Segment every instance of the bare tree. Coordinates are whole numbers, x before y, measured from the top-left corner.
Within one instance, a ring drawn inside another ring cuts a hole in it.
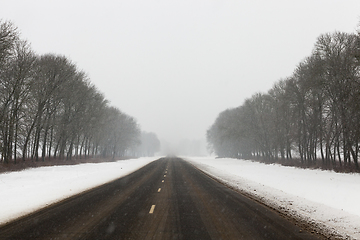
[[[35,55],[26,41],[20,40],[16,29],[11,22],[0,22],[0,152],[1,160],[8,162],[13,159],[15,163],[19,154],[23,160],[29,157],[37,161],[40,157],[45,162],[45,156],[71,159],[74,155],[79,158],[97,155],[102,152],[113,157],[128,154],[139,143],[140,129],[135,119],[123,113],[116,108],[108,106],[108,102],[90,81],[84,72],[78,70],[75,64],[62,55],[48,54],[39,56]]]
[[[320,36],[317,41],[315,50],[324,63],[324,77],[326,82],[325,86],[331,102],[331,105],[330,105],[336,132],[335,131],[336,139],[335,146],[333,156],[334,160],[336,155],[335,153],[336,149],[342,146],[343,158],[345,164],[349,163],[351,155],[358,168],[357,157],[354,147],[357,148],[357,142],[352,138],[354,129],[351,125],[353,115],[357,110],[353,103],[353,97],[359,92],[359,66],[356,60],[355,55],[357,47],[357,42],[358,40],[357,35],[337,32],[333,34],[325,34]]]
[[[6,21],[4,22],[0,20],[0,64],[4,64],[6,62],[6,58],[11,55],[12,55],[13,50],[16,42],[19,38],[18,34],[17,29],[13,24],[13,23]]]
[[[292,76],[275,84],[268,94],[255,94],[240,107],[222,112],[207,132],[207,140],[214,151],[220,156],[243,157],[245,152],[242,146],[246,146],[251,156],[261,157],[266,160],[277,160],[280,156],[283,162],[292,158],[292,151],[296,149],[296,153],[303,164],[311,165],[316,163],[319,152],[323,163],[327,166],[345,163],[348,166],[352,160],[357,168],[360,148],[360,125],[358,119],[360,115],[360,62],[358,56],[360,45],[359,35],[336,32],[332,34],[323,34],[317,40],[313,53],[298,65]]]
[[[43,130],[48,119],[53,112],[49,110],[51,103],[51,101],[55,99],[60,90],[61,86],[72,78],[76,72],[75,66],[71,63],[65,57],[52,55],[53,54],[49,54],[38,57],[35,68],[35,72],[34,83],[32,84],[31,93],[33,97],[33,104],[29,108],[33,114],[33,116],[30,121],[25,140],[23,150],[23,158],[25,161],[28,145],[31,137],[33,137],[33,144],[31,156],[37,160],[39,159],[38,152],[40,144],[40,138],[42,130]]]
[[[29,99],[29,91],[33,78],[33,68],[35,57],[27,42],[18,40],[14,47],[13,54],[6,70],[1,84],[6,88],[2,93],[3,98],[6,103],[2,112],[3,116],[6,118],[6,122],[3,122],[2,126],[4,143],[4,156],[8,161],[14,157],[15,164],[16,163],[18,144],[18,137],[22,130],[21,127],[22,122],[25,112],[26,103]]]

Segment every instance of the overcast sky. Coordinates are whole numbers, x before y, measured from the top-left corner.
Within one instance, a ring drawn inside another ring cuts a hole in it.
[[[87,73],[91,80],[112,104],[124,112],[136,118],[142,130],[156,133],[161,140],[174,141],[181,139],[204,139],[206,131],[215,120],[219,112],[242,104],[244,100],[257,92],[267,92],[277,80],[290,76],[298,63],[311,53],[317,37],[322,33],[338,31],[355,32],[360,20],[360,0],[311,0],[291,1],[249,0],[245,1],[195,0],[125,0],[80,1],[74,0],[1,0],[0,9],[0,19],[12,21],[19,29],[22,37],[30,42],[34,51],[40,54],[53,53],[65,55]]]

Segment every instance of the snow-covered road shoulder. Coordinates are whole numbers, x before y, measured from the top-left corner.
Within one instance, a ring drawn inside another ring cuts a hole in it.
[[[271,207],[283,213],[305,221],[309,222],[328,236],[334,238],[337,236],[348,239],[360,239],[360,174],[345,174],[328,171],[305,169],[301,169],[293,167],[286,167],[276,164],[264,164],[247,160],[231,159],[216,159],[212,157],[197,158],[193,157],[183,158],[203,171],[227,185],[246,193],[265,203]]]
[[[24,171],[4,173],[0,174],[0,204],[1,208],[0,215],[0,224],[3,224],[14,219],[42,208],[48,205],[108,182],[127,175],[135,171],[153,161],[159,159],[159,157],[153,157],[149,158],[144,158],[125,160],[120,160],[115,162],[97,163],[89,163],[76,165],[62,166],[42,167],[24,170]]]

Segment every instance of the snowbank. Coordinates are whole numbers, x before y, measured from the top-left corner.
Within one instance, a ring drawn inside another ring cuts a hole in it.
[[[201,158],[189,157],[186,160],[213,177],[232,187],[245,192],[286,214],[311,222],[319,228],[327,232],[328,236],[332,236],[339,235],[345,238],[352,239],[360,239],[360,174],[345,174],[328,171],[305,169],[301,169],[293,167],[285,167],[280,165],[274,164],[269,165],[245,160],[231,159],[217,159],[209,157]]]
[[[0,174],[0,204],[1,208],[0,215],[0,224],[4,223],[44,207],[50,204],[95,187],[111,181],[129,174],[160,157],[154,157],[152,158],[143,158],[127,160],[120,160],[115,162],[99,163],[90,163],[67,166],[58,166],[34,168],[18,172],[13,172]]]

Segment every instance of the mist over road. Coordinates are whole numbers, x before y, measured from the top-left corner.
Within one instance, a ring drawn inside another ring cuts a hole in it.
[[[280,216],[274,211],[226,187],[210,178],[182,159],[176,158],[162,158],[147,165],[132,174],[68,199],[1,227],[0,228],[0,239],[318,239],[317,237],[303,230]]]

